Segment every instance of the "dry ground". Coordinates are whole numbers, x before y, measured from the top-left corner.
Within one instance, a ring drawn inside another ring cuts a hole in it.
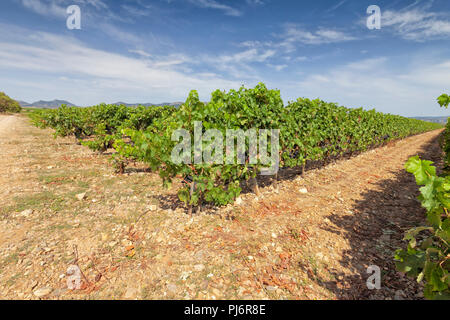
[[[420,154],[438,162],[442,154],[438,144],[439,131],[418,135],[363,154],[348,160],[342,160],[321,169],[309,170],[303,177],[296,175],[284,178],[277,193],[271,186],[263,188],[259,198],[249,192],[241,196],[242,201],[219,210],[213,214],[201,213],[191,218],[176,198],[176,187],[163,191],[158,174],[147,172],[141,164],[130,167],[125,175],[114,175],[107,156],[95,154],[83,146],[76,145],[72,139],[53,138],[51,130],[42,130],[32,127],[25,116],[0,116],[0,299],[310,299],[416,299],[421,297],[418,285],[395,271],[392,259],[396,247],[405,245],[401,240],[404,230],[423,221],[424,213],[415,197],[417,192],[413,177],[403,171],[403,165],[409,156]],[[81,290],[67,290],[66,269],[75,262],[75,251],[79,253],[78,263],[85,276]],[[377,264],[383,271],[381,290],[367,290],[367,266]],[[86,195],[81,201],[76,197],[82,193]]]

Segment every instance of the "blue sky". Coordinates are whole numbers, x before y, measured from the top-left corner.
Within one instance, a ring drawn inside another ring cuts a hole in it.
[[[271,88],[279,89],[285,102],[301,97],[318,98],[350,107],[374,108],[379,111],[408,116],[425,115],[448,115],[435,102],[437,96],[450,90],[450,2],[446,0],[393,0],[375,1],[355,0],[317,1],[257,0],[128,0],[118,1],[94,0],[1,0],[0,5],[0,89],[16,99],[27,101],[65,99],[79,105],[90,105],[102,102],[163,102],[184,101],[192,88],[198,90],[202,99],[207,101],[212,90],[252,86],[261,81]],[[81,30],[69,30],[66,26],[66,7],[76,3],[81,9]],[[377,4],[382,12],[381,30],[369,30],[366,25],[367,6]]]

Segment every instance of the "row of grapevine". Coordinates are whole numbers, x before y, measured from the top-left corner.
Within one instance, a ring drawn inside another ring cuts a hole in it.
[[[215,163],[195,163],[194,154],[187,155],[192,160],[181,164],[172,162],[172,152],[180,140],[172,139],[175,131],[181,129],[187,130],[193,136],[195,124],[201,122],[203,130],[202,134],[209,129],[215,129],[225,137],[228,130],[279,129],[279,142],[278,155],[280,167],[302,167],[308,161],[327,161],[367,150],[393,140],[439,128],[440,125],[409,118],[360,109],[350,109],[319,100],[300,99],[285,106],[278,90],[268,90],[264,84],[260,83],[253,89],[242,88],[225,92],[218,90],[213,92],[208,103],[201,102],[196,91],[191,91],[185,103],[178,109],[157,108],[139,109],[103,105],[84,109],[68,108],[64,107],[52,112],[42,112],[34,115],[35,123],[54,128],[59,135],[73,134],[85,144],[94,149],[104,149],[109,146],[113,146],[117,152],[113,157],[116,164],[123,168],[124,163],[130,159],[146,162],[153,170],[158,170],[165,186],[169,186],[176,177],[188,177],[193,181],[179,192],[179,198],[193,207],[205,202],[217,205],[224,205],[233,201],[241,193],[241,183],[255,177],[267,165],[259,158],[256,164],[248,162],[248,153],[246,163],[229,163],[222,161]],[[150,116],[139,125],[131,119],[137,114],[139,119],[147,111]],[[202,150],[211,148],[212,141],[202,141]],[[249,139],[244,139],[245,150],[250,150]],[[272,141],[269,136],[268,150],[272,150]],[[234,158],[236,154],[226,154]]]
[[[409,241],[407,248],[397,250],[395,257],[397,269],[412,277],[416,278],[418,282],[425,282],[424,296],[428,299],[450,300],[450,174],[448,170],[450,155],[450,121],[448,121],[443,137],[444,138],[445,164],[444,173],[438,176],[432,162],[427,160],[423,160],[416,156],[409,159],[405,166],[406,170],[415,176],[417,184],[421,186],[419,199],[426,210],[427,225],[414,228],[408,231],[404,239]],[[438,103],[443,107],[447,108],[450,103],[450,97],[445,94],[438,98]]]
[[[151,126],[154,120],[161,117],[167,117],[175,111],[175,108],[171,106],[153,106],[147,107],[141,106],[133,108],[122,105],[114,105],[100,104],[100,105],[84,108],[62,106],[57,109],[37,109],[28,114],[34,125],[41,128],[45,128],[49,127],[55,130],[55,136],[65,137],[68,136],[74,136],[77,142],[86,146],[95,151],[103,152],[112,147],[115,141],[122,138],[121,130],[127,128],[137,130],[144,130]]]

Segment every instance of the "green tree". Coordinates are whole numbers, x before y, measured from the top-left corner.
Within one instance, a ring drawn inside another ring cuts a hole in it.
[[[18,102],[8,96],[3,92],[0,92],[0,112],[19,112],[21,111],[21,107]]]

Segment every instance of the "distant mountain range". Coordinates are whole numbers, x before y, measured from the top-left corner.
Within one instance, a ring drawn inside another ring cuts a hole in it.
[[[19,100],[20,101],[18,101],[21,106],[25,108],[29,107],[54,109],[58,108],[63,104],[67,105],[68,106],[76,106],[70,102],[64,100],[60,100],[44,101],[42,100],[31,103],[24,102]],[[147,106],[164,106],[168,105],[178,107],[183,104],[183,102],[165,103],[158,104],[148,103],[144,103],[140,104],[138,103],[134,103],[116,102],[115,105],[122,105],[122,104],[129,107],[132,107],[140,105]]]
[[[18,101],[21,106],[25,108],[28,107],[48,108],[59,108],[62,104],[66,104],[68,106],[75,106],[75,105],[67,101],[63,100],[59,100],[45,101],[42,100],[31,103],[29,103],[22,101]]]
[[[433,117],[413,117],[413,118],[425,121],[437,123],[446,124],[447,122],[448,117],[446,116],[435,116]]]

